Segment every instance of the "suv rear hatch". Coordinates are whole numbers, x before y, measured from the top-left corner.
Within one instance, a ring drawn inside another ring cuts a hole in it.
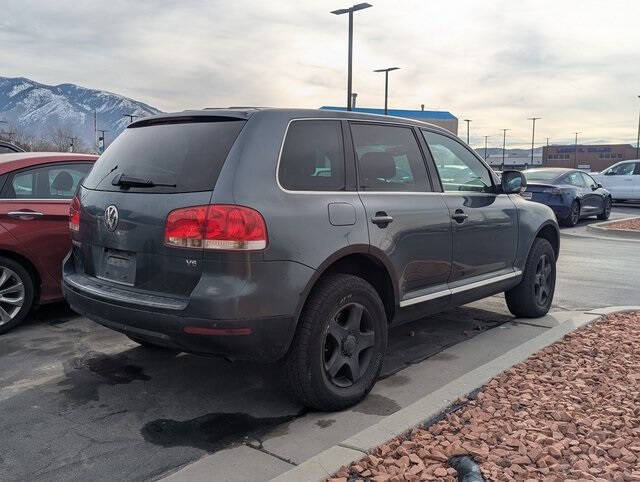
[[[200,279],[202,271],[203,243],[188,237],[201,227],[203,214],[212,200],[213,189],[228,153],[247,120],[241,118],[208,116],[177,116],[138,121],[130,126],[110,145],[84,181],[72,208],[70,223],[73,233],[76,270],[85,275],[130,290],[152,292],[164,296],[183,298],[189,295]],[[183,233],[183,238],[168,238],[165,231],[168,215],[180,213],[173,227],[175,232]],[[72,216],[77,208],[77,222]],[[196,206],[200,209],[184,209]]]

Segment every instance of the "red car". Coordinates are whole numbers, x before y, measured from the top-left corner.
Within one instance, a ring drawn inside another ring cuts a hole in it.
[[[98,156],[72,153],[41,153],[24,152],[0,155],[0,335],[23,321],[33,306],[62,299],[60,284],[62,259],[70,251],[70,236],[68,222],[69,206],[79,183],[89,172]]]

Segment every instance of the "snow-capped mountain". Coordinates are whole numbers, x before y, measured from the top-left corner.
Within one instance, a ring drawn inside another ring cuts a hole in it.
[[[142,117],[160,113],[158,109],[141,102],[116,94],[100,90],[89,89],[72,84],[62,84],[55,86],[42,84],[26,78],[10,78],[0,76],[0,121],[5,121],[9,124],[0,123],[0,130],[5,130],[8,125],[16,130],[28,135],[45,138],[58,128],[62,128],[78,137],[88,146],[95,146],[94,129],[94,112],[97,112],[97,128],[107,130],[106,136],[108,140],[113,140],[130,122],[129,118],[123,116],[131,114]]]

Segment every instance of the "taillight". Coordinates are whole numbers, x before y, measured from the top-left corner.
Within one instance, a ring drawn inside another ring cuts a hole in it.
[[[260,250],[267,247],[267,231],[265,222],[261,214],[256,210],[242,206],[232,205],[214,205],[183,208],[170,212],[166,220],[164,242],[169,246],[188,248],[200,248],[216,250]]]
[[[78,232],[80,227],[80,203],[78,197],[74,196],[70,205],[69,214],[69,227],[71,231]]]

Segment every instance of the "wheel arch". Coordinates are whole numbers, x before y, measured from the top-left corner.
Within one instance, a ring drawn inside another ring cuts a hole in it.
[[[535,235],[534,239],[539,238],[546,239],[551,245],[554,251],[555,257],[557,261],[559,256],[560,244],[560,234],[559,229],[556,224],[551,221],[549,221],[540,226]],[[533,239],[529,247],[529,252],[533,244]]]
[[[332,273],[340,273],[356,275],[369,282],[379,294],[386,311],[388,322],[392,320],[398,304],[399,294],[396,278],[392,267],[383,252],[367,245],[352,245],[338,251],[328,258],[318,267],[301,294],[295,314],[296,325],[298,321],[303,308],[314,287],[323,276]]]

